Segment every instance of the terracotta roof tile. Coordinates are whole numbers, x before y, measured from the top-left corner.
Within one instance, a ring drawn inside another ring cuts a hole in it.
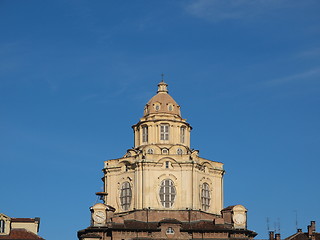
[[[24,229],[12,229],[9,235],[0,235],[0,239],[11,240],[44,240],[44,239],[37,235],[31,232]]]
[[[236,205],[231,205],[233,206],[229,206],[221,210],[222,211],[232,210]]]
[[[166,223],[177,224],[181,224],[182,222],[176,219],[168,218],[162,220],[158,223]]]
[[[308,237],[308,233],[300,232],[302,233],[297,233],[293,235],[288,237],[288,238],[285,239],[287,240],[309,240],[310,238]],[[316,240],[320,240],[320,233],[314,233],[315,239]]]
[[[33,218],[11,218],[11,221],[14,222],[34,222],[37,220]]]
[[[102,237],[100,235],[92,233],[86,233],[88,234],[84,234],[83,233],[82,238],[86,237],[87,238],[100,238],[101,240]]]

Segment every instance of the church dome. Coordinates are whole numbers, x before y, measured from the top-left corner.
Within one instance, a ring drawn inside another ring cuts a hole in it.
[[[163,81],[158,84],[158,90],[156,95],[152,97],[146,105],[144,111],[144,116],[146,116],[150,114],[159,114],[157,113],[165,114],[179,115],[181,118],[180,107],[176,102],[168,93],[167,87],[168,85],[164,82]]]

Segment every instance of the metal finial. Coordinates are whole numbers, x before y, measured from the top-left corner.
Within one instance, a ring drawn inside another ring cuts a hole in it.
[[[163,73],[161,74],[162,82],[164,82],[164,74]]]

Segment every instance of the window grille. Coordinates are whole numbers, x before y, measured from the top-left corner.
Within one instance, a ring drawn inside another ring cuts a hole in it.
[[[132,197],[132,192],[131,187],[129,182],[124,182],[121,186],[120,198],[121,206],[123,210],[128,210],[130,206]]]
[[[161,125],[160,126],[160,140],[169,140],[169,124],[163,124]]]
[[[148,127],[146,126],[142,126],[142,141],[144,142],[148,142]]]
[[[0,220],[0,233],[4,233],[5,231],[5,221],[4,220]]]
[[[166,179],[161,182],[161,184],[159,193],[160,197],[160,200],[163,207],[168,208],[172,207],[173,204],[175,199],[176,193],[176,189],[175,189],[173,181],[169,179]]]
[[[183,151],[180,147],[178,150],[177,148],[177,153],[178,155],[182,155],[183,153]]]
[[[151,148],[147,150],[148,155],[149,154],[153,154],[154,153],[153,148],[152,150]]]
[[[210,205],[210,199],[211,201],[210,194],[209,185],[207,183],[203,183],[202,186],[201,193],[201,197],[202,209],[205,211],[209,209]]]

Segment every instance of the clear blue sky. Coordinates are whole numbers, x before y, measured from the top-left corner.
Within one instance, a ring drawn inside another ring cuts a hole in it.
[[[90,225],[89,207],[96,202],[95,192],[101,191],[103,160],[121,157],[133,144],[132,126],[142,117],[144,105],[155,93],[163,71],[171,94],[181,106],[183,115],[193,127],[192,147],[199,150],[202,157],[223,162],[225,166],[225,205],[242,204],[248,208],[248,228],[259,232],[258,238],[267,237],[266,217],[270,217],[270,229],[274,230],[274,223],[280,221],[282,237],[295,232],[295,211],[298,211],[298,226],[305,231],[310,220],[316,220],[320,226],[320,145],[320,2],[316,0],[261,0],[107,1],[9,1],[0,0],[0,171],[1,175],[0,196],[0,211],[12,217],[41,217],[40,235],[49,240],[76,239],[77,231]]]

